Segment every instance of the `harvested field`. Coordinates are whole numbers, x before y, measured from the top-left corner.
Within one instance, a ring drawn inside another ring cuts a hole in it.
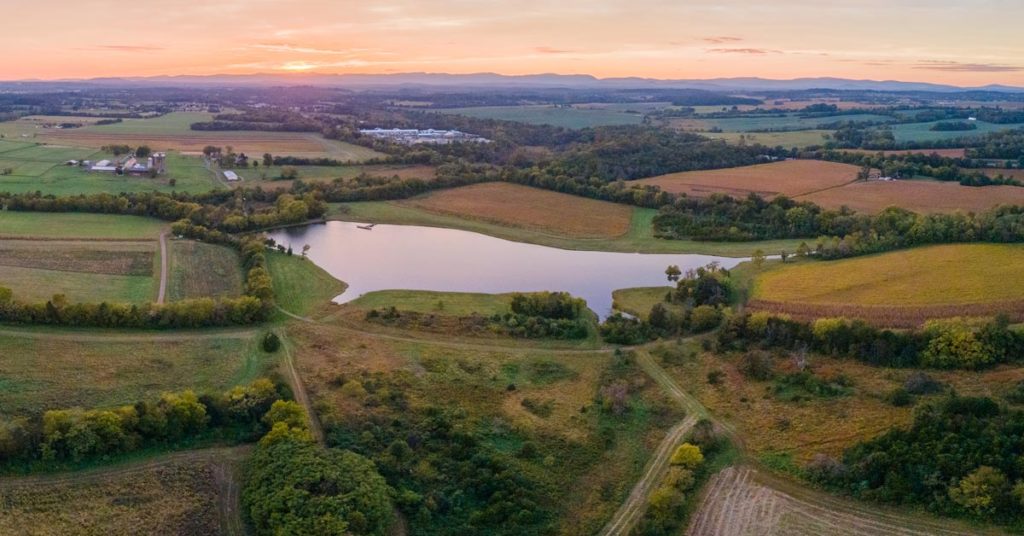
[[[120,143],[145,144],[157,150],[200,151],[207,145],[225,146],[230,144],[236,151],[256,154],[272,151],[289,154],[300,153],[313,153],[323,151],[323,146],[312,137],[297,133],[263,133],[259,136],[251,136],[232,131],[189,134],[131,133],[118,133],[77,131],[75,130],[48,132],[41,136],[50,141],[98,148],[104,145]]]
[[[867,154],[876,154],[881,153],[886,156],[912,154],[923,154],[927,155],[936,154],[943,157],[954,158],[961,158],[965,156],[966,148],[937,148],[935,149],[920,149],[898,150],[884,150],[880,151],[876,150],[860,149],[844,149],[843,152]]]
[[[40,535],[93,534],[116,535],[141,534],[208,535],[219,534],[243,535],[238,501],[240,464],[249,451],[244,448],[214,449],[174,454],[162,459],[70,473],[22,478],[5,478],[0,485],[0,500],[5,506],[0,512],[0,533]]]
[[[202,243],[190,240],[176,240],[169,243],[170,270],[168,285],[168,299],[173,300],[206,297],[231,297],[241,295],[243,280],[242,270],[237,253],[233,250],[224,246]]]
[[[1024,169],[1010,169],[988,168],[983,170],[984,174],[991,177],[996,177],[1000,175],[1007,178],[1013,178],[1024,182]]]
[[[634,184],[653,185],[672,193],[684,193],[691,196],[703,197],[716,193],[723,193],[743,198],[750,193],[756,193],[767,198],[783,195],[792,197],[837,187],[856,181],[859,168],[851,165],[813,160],[786,160],[786,161],[733,168],[677,173],[634,181]]]
[[[797,197],[801,201],[810,201],[826,208],[835,209],[845,206],[859,212],[876,213],[890,206],[895,206],[922,213],[947,213],[959,210],[967,212],[981,212],[1001,204],[1024,204],[1024,188],[1012,186],[967,187],[957,183],[926,180],[898,180],[894,181],[860,181],[844,186]]]
[[[436,213],[461,217],[498,224],[552,233],[577,238],[612,238],[622,236],[629,232],[633,213],[633,207],[507,183],[500,182],[479,184],[441,191],[401,203],[406,205]]]
[[[140,275],[149,276],[153,274],[155,250],[155,243],[147,242],[95,242],[53,241],[38,242],[22,240],[0,240],[0,266],[43,269],[60,271],[115,275]]]
[[[694,516],[687,533],[692,536],[724,536],[783,535],[886,536],[896,534],[906,536],[944,536],[978,534],[977,527],[966,527],[956,522],[900,513],[835,497],[796,486],[745,467],[729,467],[712,477],[700,507]]]
[[[844,316],[869,319],[879,324],[897,326],[916,326],[926,319],[959,316],[992,316],[1000,312],[1024,319],[1024,276],[1018,268],[1024,260],[1024,248],[1012,245],[984,244],[960,244],[932,246],[830,262],[811,262],[778,267],[758,276],[754,283],[753,300],[747,305],[755,309],[786,313],[801,318]]]

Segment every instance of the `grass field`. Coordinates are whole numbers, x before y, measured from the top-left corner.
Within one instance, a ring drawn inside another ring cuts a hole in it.
[[[939,148],[937,149],[892,150],[887,150],[881,151],[862,149],[844,149],[843,152],[859,153],[866,154],[876,154],[880,153],[886,156],[894,155],[917,154],[923,154],[927,155],[936,154],[940,156],[952,158],[960,158],[965,157],[966,149],[962,148]]]
[[[241,294],[243,285],[243,275],[238,254],[228,247],[197,242],[190,240],[176,240],[168,242],[170,259],[167,292],[169,301],[203,297],[233,297]]]
[[[398,310],[459,316],[475,314],[487,316],[509,312],[510,294],[490,294],[399,290],[387,290],[366,293],[348,305],[367,310],[395,306]]]
[[[760,144],[771,147],[781,146],[787,148],[798,148],[824,144],[827,140],[826,136],[830,135],[832,131],[811,129],[813,130],[805,130],[782,132],[761,132],[757,133],[731,132],[699,132],[700,135],[714,139],[722,139],[732,143]]]
[[[402,165],[353,165],[351,166],[294,166],[299,174],[299,180],[308,183],[331,181],[338,178],[350,179],[365,173],[371,176],[389,178],[397,176],[403,179],[410,179],[433,180],[436,176],[436,170],[433,166],[419,165],[406,166]],[[277,166],[265,167],[261,167],[234,171],[244,180],[234,184],[239,187],[252,187],[259,186],[265,189],[290,188],[294,181],[290,180],[276,180],[281,174],[281,167]]]
[[[614,238],[624,235],[629,231],[632,212],[632,207],[508,183],[499,182],[480,184],[439,191],[403,203],[416,208],[436,213],[513,227],[518,227],[573,238]]]
[[[809,262],[776,267],[756,277],[751,306],[789,311],[799,316],[805,310],[817,316],[869,316],[876,320],[905,316],[917,325],[926,317],[990,315],[1002,311],[1020,314],[1024,309],[1024,275],[1018,268],[1024,260],[1024,248],[1014,245],[967,244],[932,246],[831,262]]]
[[[997,124],[980,121],[975,121],[977,128],[973,130],[963,131],[933,131],[929,129],[939,122],[911,123],[892,125],[892,129],[896,142],[926,142],[959,138],[976,137],[989,133],[1019,128],[1024,125],[1018,124]]]
[[[174,335],[121,337],[117,334],[90,331],[87,335],[75,331],[47,330],[31,336],[0,334],[0,347],[4,348],[5,357],[0,363],[0,416],[38,414],[48,409],[75,407],[103,407],[133,403],[140,399],[154,399],[165,391],[192,389],[198,393],[223,391],[235,385],[247,383],[266,374],[277,356],[261,352],[256,334],[214,336],[201,338]]]
[[[235,151],[257,156],[267,152],[278,155],[321,157],[358,161],[381,155],[364,147],[327,139],[312,133],[245,131],[194,131],[190,129],[191,123],[211,120],[212,115],[204,112],[174,112],[159,117],[143,119],[127,119],[120,123],[110,125],[92,126],[74,129],[48,129],[35,132],[38,138],[57,144],[97,148],[107,144],[122,143],[134,146],[143,144],[151,146],[153,150],[199,152],[207,145],[232,146]]]
[[[50,239],[54,238],[71,239],[109,239],[113,240],[156,239],[167,226],[165,222],[153,219],[135,216],[76,213],[49,213],[0,211],[0,237],[26,237]]]
[[[746,257],[758,249],[769,253],[783,250],[794,251],[802,240],[778,240],[755,242],[703,242],[684,240],[665,240],[654,238],[652,221],[657,212],[652,209],[634,208],[629,230],[626,235],[612,239],[597,239],[565,237],[521,228],[429,212],[403,203],[381,202],[362,202],[333,205],[329,217],[345,221],[368,222],[431,226],[466,230],[509,240],[574,250],[658,253],[691,253],[737,257]]]
[[[153,300],[158,282],[154,276],[156,243],[152,242],[83,242],[0,240],[0,285],[13,290],[15,299],[29,303],[46,301],[56,294],[64,294],[70,302],[116,302],[145,303]]]
[[[523,106],[502,106],[459,108],[439,110],[440,113],[463,115],[483,119],[493,119],[534,124],[542,124],[575,129],[600,126],[640,124],[643,117],[642,113],[632,113],[615,108],[603,107],[561,106],[551,105],[527,105]],[[640,111],[641,104],[628,109]]]
[[[857,182],[844,186],[797,197],[798,201],[810,201],[826,208],[836,209],[845,205],[858,212],[876,213],[892,205],[923,213],[942,213],[960,210],[967,212],[981,212],[1001,204],[1024,204],[1024,188],[1013,186],[996,186],[976,187],[962,186],[958,183],[927,180],[898,180]]]
[[[816,129],[822,125],[843,121],[863,121],[890,122],[895,120],[889,116],[873,114],[862,114],[840,115],[820,117],[804,117],[799,113],[788,113],[781,115],[772,115],[752,114],[742,117],[716,118],[679,118],[671,120],[670,125],[676,128],[687,130],[696,130],[719,129],[724,132],[744,132],[774,130],[791,130]]]
[[[656,304],[661,303],[666,305],[664,299],[667,293],[671,292],[672,287],[668,286],[662,287],[646,287],[622,289],[613,291],[613,309],[620,311],[642,318],[646,318],[652,307]]]
[[[753,192],[769,199],[781,194],[791,197],[836,187],[855,181],[860,168],[852,165],[814,160],[785,160],[787,161],[724,169],[677,173],[639,180],[633,183],[658,186],[665,191],[678,194],[684,193],[690,196],[704,197],[714,193],[723,193],[742,198]]]
[[[241,536],[244,532],[240,523],[238,495],[241,466],[249,450],[236,448],[194,451],[173,455],[160,460],[130,462],[113,466],[61,474],[4,479],[0,484],[0,500],[5,506],[0,512],[0,532],[7,534],[30,534],[38,536],[54,536],[72,534],[96,534],[119,535],[135,534],[222,535]]]
[[[285,310],[293,314],[304,315],[311,313],[315,308],[329,303],[331,299],[340,294],[347,288],[347,284],[336,279],[312,262],[297,255],[289,256],[276,252],[268,252],[267,257],[268,267],[272,276],[276,303]]]

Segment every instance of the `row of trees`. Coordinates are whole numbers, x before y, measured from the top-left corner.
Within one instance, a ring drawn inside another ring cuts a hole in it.
[[[861,174],[863,179],[871,169],[880,169],[883,176],[906,178],[925,176],[944,181],[954,181],[966,186],[982,186],[1006,184],[1013,185],[1022,185],[1019,181],[998,174],[993,178],[978,169],[985,166],[985,162],[969,158],[954,158],[941,156],[937,154],[909,153],[902,154],[864,153],[857,153],[846,151],[818,151],[804,156],[861,166],[864,170]]]
[[[0,421],[0,461],[8,464],[33,462],[39,460],[46,462],[77,462],[130,452],[143,448],[174,443],[216,433],[223,437],[249,441],[257,438],[270,428],[264,416],[287,395],[287,389],[266,379],[259,379],[248,385],[238,386],[221,394],[197,395],[191,391],[163,393],[158,400],[143,400],[131,405],[98,409],[71,408],[46,411],[37,418],[23,417]]]

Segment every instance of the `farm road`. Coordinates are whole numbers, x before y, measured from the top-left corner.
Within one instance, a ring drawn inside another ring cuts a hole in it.
[[[161,255],[161,271],[157,303],[162,305],[165,301],[165,296],[166,292],[169,266],[167,239],[167,232],[160,233],[159,239]]]

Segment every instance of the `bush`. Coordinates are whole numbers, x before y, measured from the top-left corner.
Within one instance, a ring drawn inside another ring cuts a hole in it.
[[[684,443],[676,448],[670,460],[671,465],[681,466],[686,469],[693,470],[700,466],[704,462],[704,457],[699,447],[690,443]]]
[[[908,393],[915,395],[924,395],[937,393],[943,391],[943,384],[924,372],[917,371],[911,374],[905,381],[903,387]]]
[[[754,350],[743,355],[740,361],[739,370],[746,378],[763,381],[768,380],[772,378],[774,371],[774,364],[772,356],[766,352],[759,350]]]
[[[262,346],[264,351],[268,353],[274,353],[280,349],[281,343],[279,336],[273,332],[269,332],[265,334],[262,340]]]
[[[694,308],[691,312],[689,319],[689,326],[691,331],[698,333],[709,331],[717,327],[721,322],[722,317],[721,313],[716,307],[709,305],[701,305]]]
[[[913,397],[909,391],[902,387],[898,387],[887,394],[885,400],[890,404],[897,407],[904,407],[913,404]]]

